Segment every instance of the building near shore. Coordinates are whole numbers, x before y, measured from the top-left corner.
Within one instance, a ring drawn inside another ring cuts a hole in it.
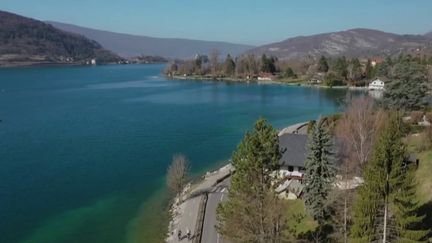
[[[301,181],[303,179],[303,175],[305,171],[305,163],[307,156],[307,148],[308,136],[305,134],[295,134],[287,133],[279,136],[279,145],[283,153],[280,162],[281,167],[279,172],[279,176],[293,179],[297,179]]]
[[[385,85],[384,81],[380,80],[381,79],[377,79],[373,81],[369,84],[369,87],[368,85],[369,90],[383,90],[385,89]]]
[[[273,74],[269,73],[260,73],[258,77],[257,76],[258,81],[270,81],[274,80],[275,76]]]

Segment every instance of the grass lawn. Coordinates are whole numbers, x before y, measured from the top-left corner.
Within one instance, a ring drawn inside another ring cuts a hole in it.
[[[420,136],[409,136],[406,142],[408,146],[408,151],[411,153],[415,153],[420,162],[419,167],[415,172],[415,177],[417,185],[417,192],[418,198],[421,203],[425,203],[432,202],[432,148],[425,151],[419,152],[419,148],[422,147],[423,142]]]
[[[407,140],[408,149],[411,153],[415,153],[420,162],[417,170],[415,171],[416,189],[417,196],[420,203],[422,205],[419,211],[420,215],[425,215],[425,220],[424,218],[423,225],[424,229],[432,229],[432,150],[431,148],[427,150],[420,152],[421,150],[418,148],[423,148],[422,144],[423,144],[421,137],[417,136],[410,136]],[[429,242],[432,242],[432,231],[429,235]]]
[[[432,201],[432,150],[428,150],[430,151],[423,152],[418,154],[418,159],[419,157],[420,161],[419,167],[415,173],[415,176],[417,184],[417,192],[419,199],[422,203],[426,203]]]
[[[286,209],[288,221],[287,223],[289,229],[287,233],[295,237],[298,237],[305,234],[309,232],[313,232],[317,226],[317,224],[307,212],[303,200],[298,199],[296,200],[286,200]]]

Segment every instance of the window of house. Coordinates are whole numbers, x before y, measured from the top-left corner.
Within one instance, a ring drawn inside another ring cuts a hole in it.
[[[294,167],[292,166],[288,166],[288,170],[289,172],[293,172],[294,171]]]

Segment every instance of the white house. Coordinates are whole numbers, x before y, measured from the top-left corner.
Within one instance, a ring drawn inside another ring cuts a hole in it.
[[[384,90],[385,86],[385,85],[384,81],[380,80],[381,79],[377,79],[373,81],[369,84],[369,90]]]

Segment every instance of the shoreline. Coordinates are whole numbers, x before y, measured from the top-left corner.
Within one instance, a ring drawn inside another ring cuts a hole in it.
[[[205,174],[201,176],[195,181],[189,182],[184,188],[181,194],[174,197],[171,204],[169,206],[169,211],[170,217],[166,234],[165,242],[176,243],[177,229],[183,229],[184,233],[186,228],[190,229],[196,237],[200,237],[201,233],[196,233],[202,230],[203,219],[205,214],[205,210],[207,199],[206,192],[223,180],[229,177],[234,169],[230,162],[228,163],[215,170],[205,172]],[[185,212],[189,212],[189,217],[185,216]],[[190,214],[194,214],[195,217],[191,217]]]
[[[0,64],[0,70],[3,69],[23,68],[40,67],[92,67],[96,66],[117,65],[156,65],[167,64],[165,63],[131,63],[127,64],[111,63],[101,63],[94,65],[87,64],[83,63],[66,63],[46,62],[30,62],[26,63],[18,63]]]
[[[202,193],[215,186],[222,181],[230,177],[235,170],[229,159],[227,164],[223,163],[221,167],[216,168],[215,170],[207,171],[196,180],[190,182],[184,187],[182,192],[180,195],[176,195],[172,200],[169,206],[169,213],[170,217],[167,229],[165,241],[171,243],[176,242],[176,237],[177,229],[181,228],[183,215],[185,214],[187,208],[194,210],[196,214],[197,212],[195,226],[196,227],[190,228],[194,234],[201,236],[202,230],[201,220],[205,217],[205,211],[201,208],[205,207],[207,200],[206,196],[202,196]],[[305,121],[290,125],[278,131],[278,136],[288,133],[307,133],[307,126],[310,121]],[[199,202],[195,202],[198,208],[189,206],[188,204],[193,204],[193,198],[198,198]]]
[[[175,80],[180,80],[203,81],[221,82],[230,83],[244,83],[248,84],[251,83],[267,85],[270,84],[277,84],[291,86],[307,87],[311,88],[330,89],[341,89],[356,90],[365,91],[369,90],[368,87],[364,87],[348,86],[349,85],[341,86],[329,86],[318,84],[313,84],[298,82],[288,82],[280,80],[272,80],[266,81],[254,79],[230,78],[216,78],[201,76],[186,76],[172,75],[174,76],[165,75],[168,79]]]

